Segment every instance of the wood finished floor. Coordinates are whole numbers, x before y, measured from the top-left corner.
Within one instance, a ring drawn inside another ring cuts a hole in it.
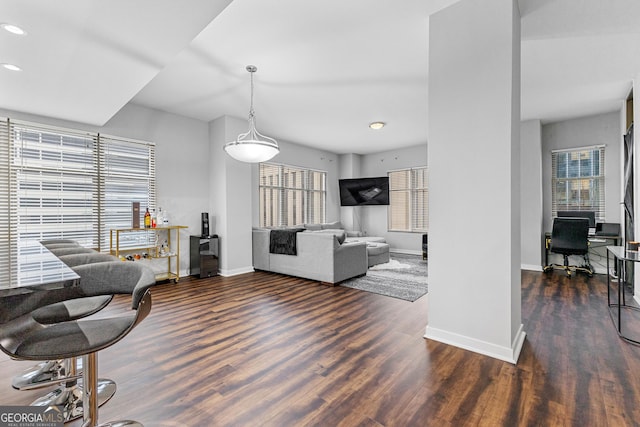
[[[640,348],[619,340],[606,308],[606,280],[604,276],[566,278],[561,272],[549,274],[522,272],[522,315],[527,337],[517,366],[422,338],[427,320],[427,295],[413,303],[342,287],[328,287],[315,282],[263,272],[252,273],[229,278],[183,279],[177,284],[162,284],[153,289],[153,311],[127,338],[99,354],[100,375],[116,380],[119,389],[113,399],[100,409],[100,422],[123,418],[136,419],[147,427],[168,426],[612,426],[640,425]],[[12,361],[0,355],[0,405],[28,405],[41,391],[13,391],[9,379],[32,363]],[[128,311],[127,301],[119,298],[108,307],[107,314]]]

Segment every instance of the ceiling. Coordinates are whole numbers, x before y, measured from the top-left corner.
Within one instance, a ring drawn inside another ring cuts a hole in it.
[[[363,154],[426,143],[427,128],[428,15],[457,0],[327,0],[323,1],[281,0],[191,0],[187,3],[170,0],[55,0],[1,0],[0,21],[19,25],[27,31],[26,37],[0,31],[0,63],[14,63],[24,70],[18,73],[0,68],[0,108],[102,126],[129,102],[206,121],[226,115],[247,119],[251,86],[246,65],[256,65],[254,101],[258,131],[275,138],[334,152]],[[634,0],[519,0],[522,22],[522,118],[551,122],[617,110],[628,94],[632,79],[640,75],[640,1]],[[371,121],[384,121],[388,125],[378,132],[367,128]]]

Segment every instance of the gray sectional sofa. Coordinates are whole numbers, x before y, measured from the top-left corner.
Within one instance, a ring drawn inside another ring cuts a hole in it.
[[[295,233],[291,238],[295,240],[295,247],[296,255],[292,255],[280,253],[271,253],[271,229],[263,228],[253,228],[253,259],[254,269],[268,271],[300,277],[327,283],[335,284],[350,278],[366,274],[368,266],[367,257],[367,247],[365,241],[348,241],[345,230],[338,228],[328,228],[332,225],[325,224],[326,228],[318,227],[299,227],[306,230]]]

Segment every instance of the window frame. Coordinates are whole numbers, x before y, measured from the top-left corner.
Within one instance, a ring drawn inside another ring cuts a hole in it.
[[[390,202],[388,208],[388,232],[428,233],[428,167],[426,166],[413,167],[394,170],[387,172],[389,179]],[[406,181],[406,186],[397,187],[392,175],[399,173],[408,173],[409,175]],[[400,209],[394,202],[400,193],[406,194],[404,208]],[[397,222],[394,218],[395,215],[402,215],[406,217],[404,221],[406,228],[397,228]],[[419,208],[422,204],[423,209]]]
[[[605,222],[606,210],[606,182],[605,145],[597,145],[555,150],[551,151],[551,217],[556,219],[558,211],[595,211],[596,222]],[[584,174],[580,156],[587,152],[591,152],[589,165],[592,170],[594,169],[593,153],[598,152],[597,166],[597,174]],[[559,166],[559,158],[563,155],[579,157],[573,160],[567,159],[565,167]],[[564,201],[559,200],[558,186],[564,183],[566,197]],[[577,193],[577,204],[571,204],[570,192]],[[581,197],[594,192],[598,193],[586,198]],[[569,165],[569,161],[576,162],[577,167]],[[568,176],[572,169],[577,176]],[[564,172],[566,176],[559,177],[558,173]],[[580,203],[586,199],[589,203]]]
[[[259,227],[290,227],[305,224],[317,224],[325,222],[326,216],[327,184],[327,171],[297,166],[277,163],[263,162],[258,164],[258,213]],[[312,183],[312,177],[319,178],[320,183]],[[277,173],[268,174],[267,168]],[[318,203],[313,202],[319,198]],[[266,203],[269,198],[271,203]],[[294,202],[293,206],[288,202]]]

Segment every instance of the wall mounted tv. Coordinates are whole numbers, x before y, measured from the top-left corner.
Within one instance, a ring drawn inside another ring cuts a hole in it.
[[[340,200],[341,206],[381,205],[389,205],[389,180],[387,176],[383,177],[360,178],[352,179],[340,179],[339,184]]]

